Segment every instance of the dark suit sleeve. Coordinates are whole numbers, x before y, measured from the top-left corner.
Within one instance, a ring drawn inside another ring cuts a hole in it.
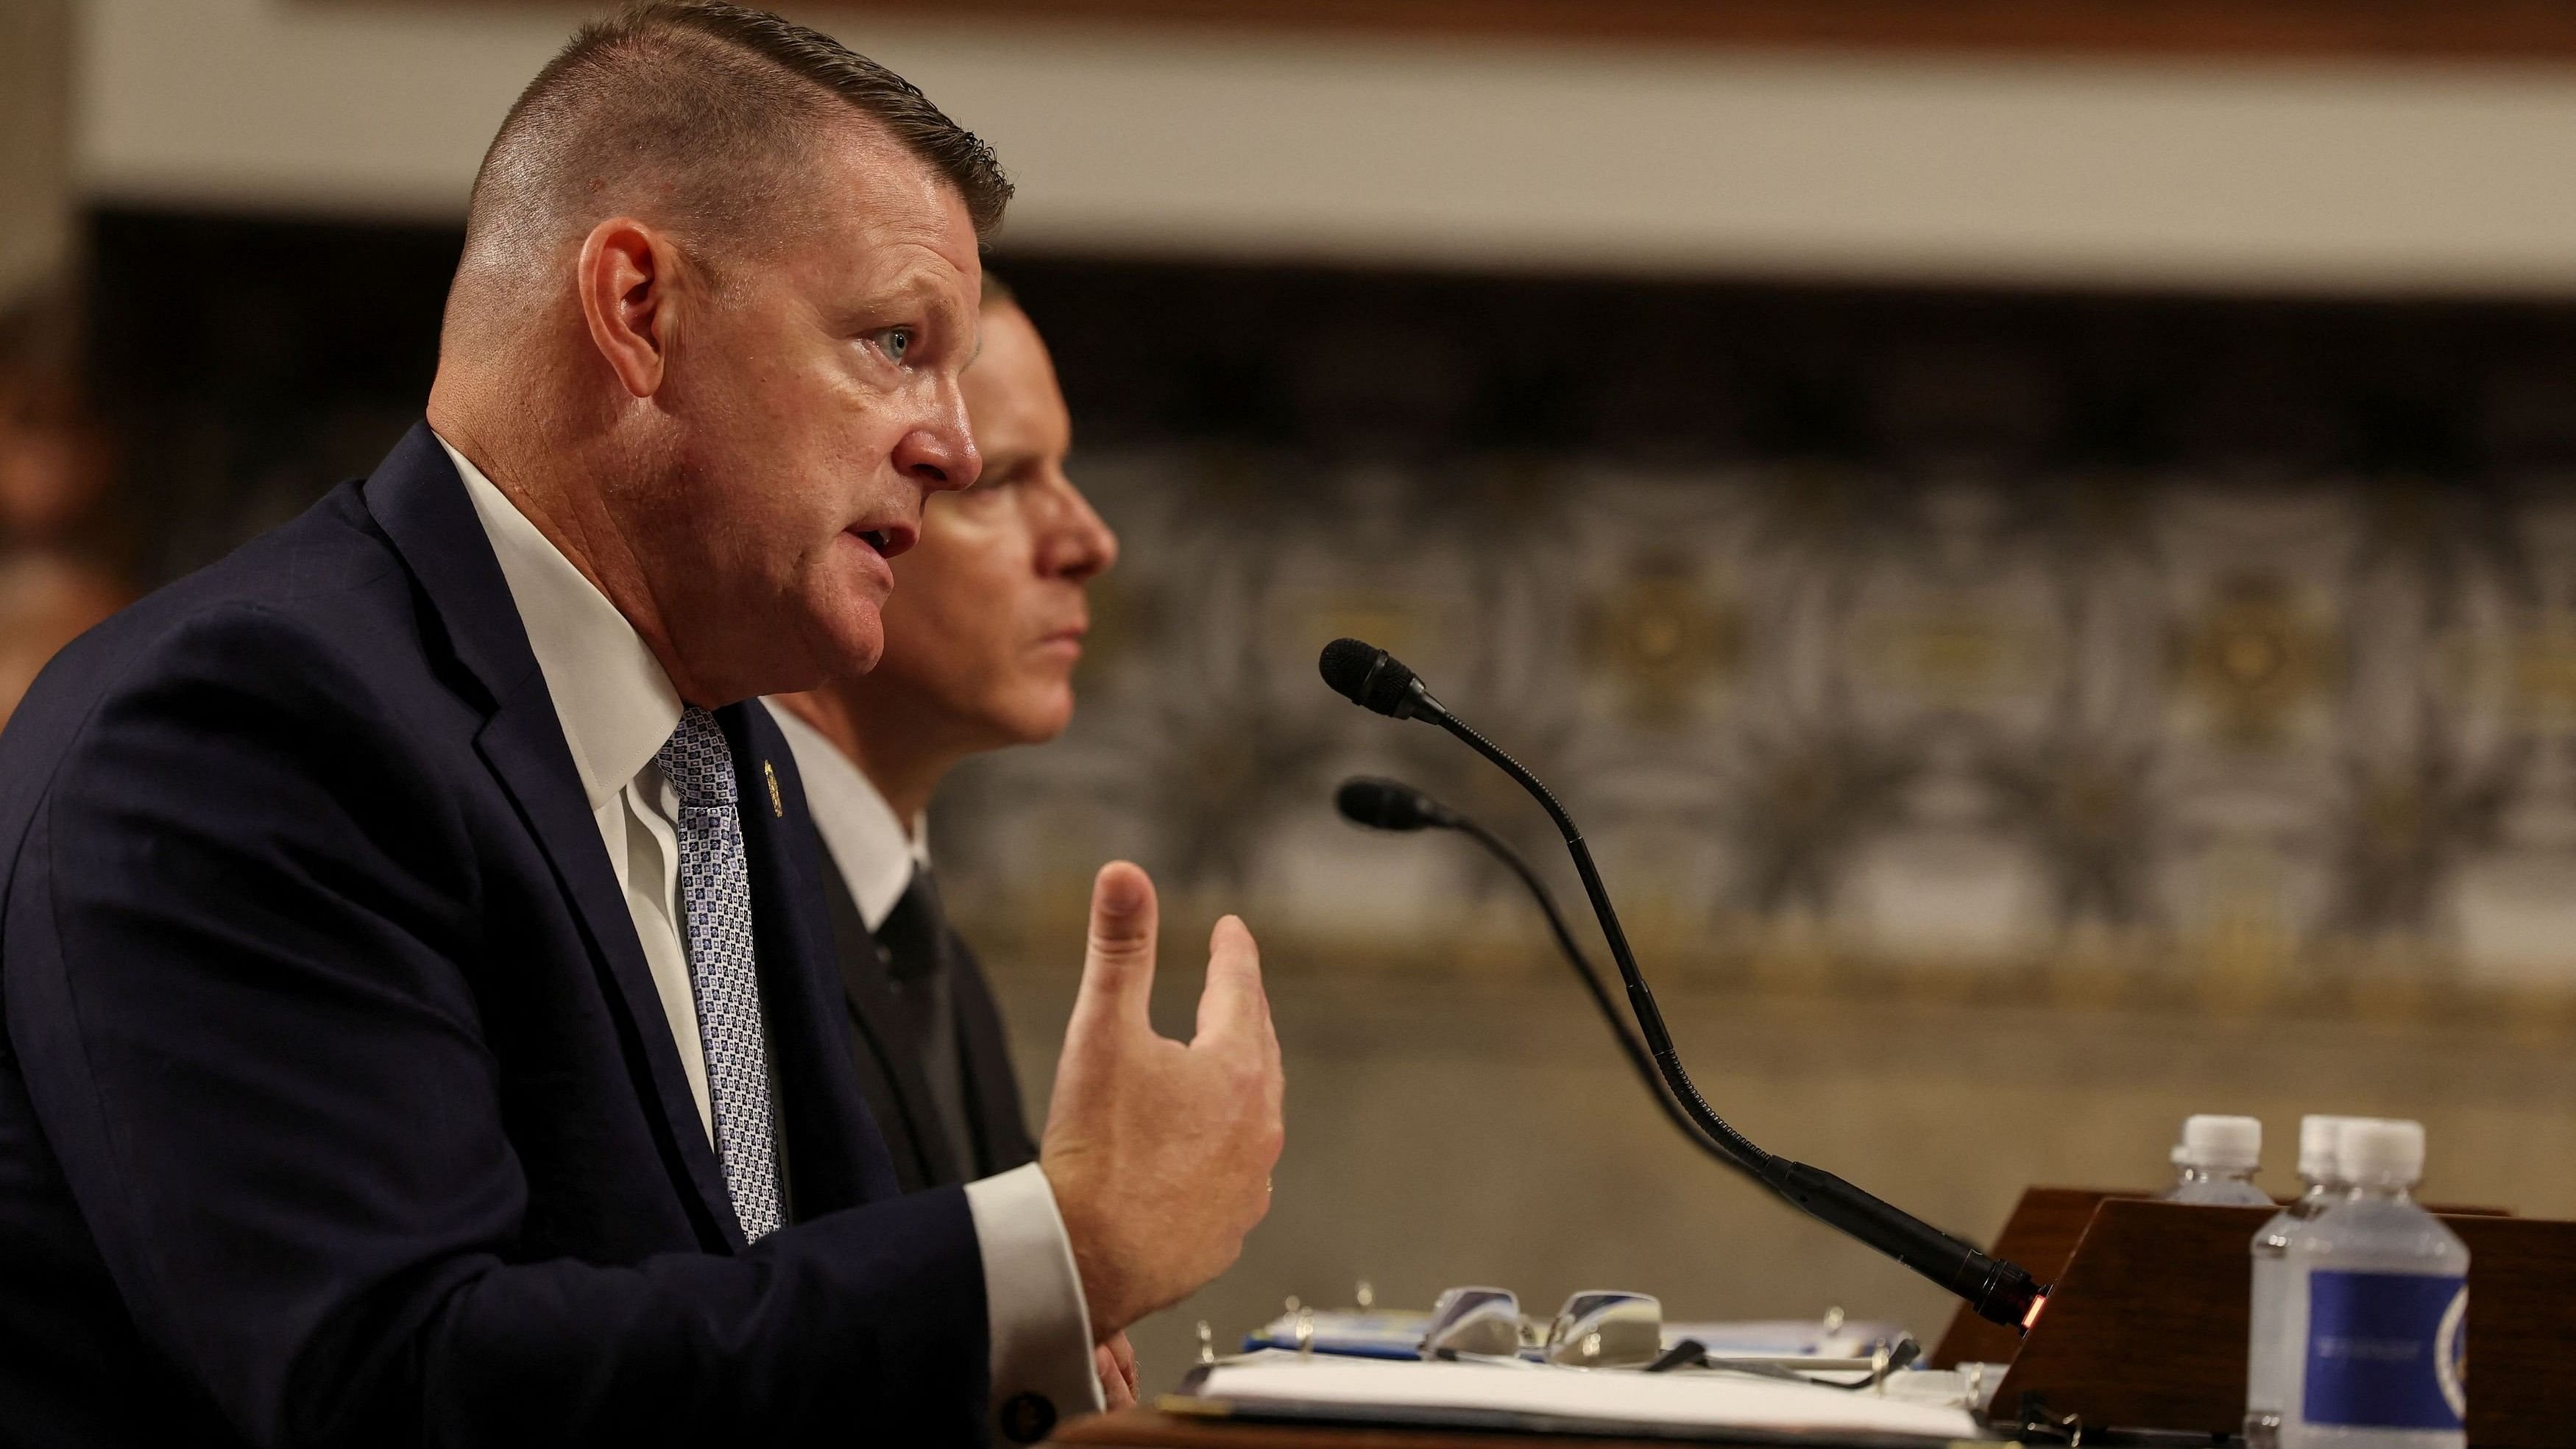
[[[503,1120],[499,1073],[468,979],[484,952],[473,826],[441,772],[414,731],[320,640],[250,609],[200,617],[142,654],[78,733],[24,839],[7,908],[8,1022],[43,1128],[139,1328],[257,1444],[788,1444],[890,1432],[888,1442],[969,1443],[981,1437],[988,1370],[983,1288],[971,1216],[956,1190],[854,1208],[777,1232],[742,1257],[674,1253],[627,1266],[509,1261],[528,1193]]]
[[[989,1174],[1008,1170],[1039,1159],[1038,1144],[1032,1140],[1022,1110],[1008,1031],[989,982],[974,951],[952,933],[957,943],[956,1002],[978,1122],[978,1133],[988,1160],[981,1167]]]

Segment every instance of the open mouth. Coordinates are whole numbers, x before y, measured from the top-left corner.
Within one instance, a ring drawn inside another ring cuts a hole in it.
[[[863,543],[882,558],[891,559],[909,550],[918,540],[918,532],[911,526],[900,521],[879,527],[871,528],[850,527],[846,532]]]

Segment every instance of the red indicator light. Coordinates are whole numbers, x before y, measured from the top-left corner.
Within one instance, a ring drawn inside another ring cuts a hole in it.
[[[2022,1328],[2026,1334],[2039,1319],[2048,1302],[2048,1297],[2044,1294],[2035,1298],[2022,1321]]]

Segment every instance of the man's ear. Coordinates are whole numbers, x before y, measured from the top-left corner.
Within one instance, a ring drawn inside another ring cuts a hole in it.
[[[577,288],[588,331],[595,348],[626,391],[640,399],[658,393],[665,376],[670,328],[674,319],[671,293],[679,274],[678,255],[670,236],[628,216],[600,222],[585,238],[577,265]]]

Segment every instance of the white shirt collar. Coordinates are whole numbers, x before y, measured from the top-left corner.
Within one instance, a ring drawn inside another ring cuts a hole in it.
[[[460,475],[495,553],[546,684],[591,809],[596,812],[634,780],[671,737],[684,707],[662,666],[630,622],[474,464],[441,437],[440,442]]]
[[[774,700],[765,700],[789,743],[816,826],[860,912],[864,924],[872,932],[880,927],[905,891],[917,867],[928,867],[926,832],[918,818],[908,833],[894,810],[854,762],[820,732]]]

